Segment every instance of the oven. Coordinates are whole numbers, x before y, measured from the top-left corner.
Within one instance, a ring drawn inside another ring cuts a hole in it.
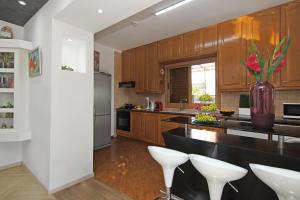
[[[283,118],[296,119],[300,119],[300,103],[283,103]]]
[[[130,132],[130,110],[123,109],[119,109],[118,111],[117,109],[117,123],[116,125],[118,130],[126,131]]]

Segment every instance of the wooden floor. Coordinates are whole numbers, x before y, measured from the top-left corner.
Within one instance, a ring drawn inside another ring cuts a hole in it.
[[[12,168],[6,170],[0,171],[0,200],[130,200],[128,197],[120,193],[92,178],[88,180],[64,190],[53,195],[48,195],[47,191],[41,186],[38,182],[25,167],[21,166]]]
[[[162,170],[159,164],[154,161],[150,155],[147,148],[149,144],[124,138],[117,138],[112,140],[112,146],[96,151],[94,155],[94,171],[96,179],[118,191],[125,194],[134,200],[152,200],[160,194],[159,190],[164,189],[164,184]]]
[[[6,170],[0,171],[0,200],[55,200],[53,196],[49,196],[47,192],[31,174],[25,167],[21,166],[17,167],[14,167]]]

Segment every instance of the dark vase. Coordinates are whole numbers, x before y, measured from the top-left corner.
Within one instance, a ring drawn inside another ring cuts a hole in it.
[[[262,130],[271,130],[274,124],[275,117],[274,110],[275,112],[274,99],[274,87],[268,81],[262,82],[264,81],[258,81],[260,82],[256,82],[256,84],[251,87],[250,92],[250,103],[251,117],[252,125],[253,125],[255,129]]]

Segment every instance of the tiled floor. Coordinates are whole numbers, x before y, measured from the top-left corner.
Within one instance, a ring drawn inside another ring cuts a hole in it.
[[[105,184],[120,192],[125,194],[134,200],[152,200],[160,194],[159,190],[164,189],[163,175],[161,168],[152,158],[148,152],[147,148],[148,144],[124,138],[113,139],[111,147],[106,148],[96,151],[94,155],[94,164],[95,178]]]

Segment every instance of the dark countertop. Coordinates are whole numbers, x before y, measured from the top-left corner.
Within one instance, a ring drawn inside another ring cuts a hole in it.
[[[136,112],[152,113],[159,114],[164,114],[177,115],[194,116],[195,116],[195,114],[188,111],[185,112],[181,111],[171,110],[173,111],[166,109],[168,110],[158,111],[160,112],[154,111],[143,109],[130,109],[120,108],[115,109],[118,111],[118,110],[122,111],[123,109],[123,111]]]
[[[136,112],[142,112],[151,113],[162,114],[181,115],[191,116],[195,116],[196,112],[197,111],[192,112],[191,110],[181,111],[174,109],[166,109],[162,111],[158,112],[149,110],[141,109],[132,109],[118,108],[115,110],[122,110]],[[276,117],[275,120],[275,124],[286,125],[300,126],[300,120],[292,119],[285,119],[280,117]],[[224,117],[224,119],[229,120],[239,121],[250,122],[251,120],[250,116],[246,115],[240,115],[236,114],[228,117]]]
[[[295,143],[285,143],[285,146],[283,150],[279,150],[277,146],[279,144],[274,141],[270,141],[262,139],[253,138],[233,135],[230,135],[225,133],[210,131],[201,130],[193,129],[188,129],[188,133],[185,134],[184,128],[178,128],[166,132],[163,134],[171,134],[176,136],[188,138],[216,144],[221,145],[229,146],[241,149],[259,152],[263,153],[270,154],[277,156],[281,156],[297,158],[300,162],[300,145]]]
[[[300,126],[300,120],[294,119],[285,119],[281,117],[276,117],[275,120],[275,124],[288,125]],[[251,121],[251,117],[247,115],[231,115],[233,116],[223,117],[228,120],[243,121],[249,122]]]
[[[258,130],[253,127],[252,128],[251,122],[247,121],[235,120],[237,119],[231,118],[226,118],[225,120],[221,120],[213,124],[204,124],[198,123],[196,122],[194,117],[173,117],[175,118],[171,118],[163,120],[164,121],[176,123],[181,124],[197,125],[217,128],[232,129],[242,131],[253,132],[265,134],[269,134],[294,137],[300,138],[300,126],[280,124],[276,124],[274,125],[272,130]]]
[[[282,168],[298,171],[300,172],[300,148],[299,144],[286,144],[284,150],[278,150],[276,142],[260,139],[250,138],[233,135],[229,135],[212,131],[197,130],[193,129],[188,129],[188,134],[185,133],[185,129],[181,128],[177,128],[163,133],[163,137],[167,148],[177,150],[189,154],[197,154],[217,159],[242,167],[248,170],[247,175],[241,179],[231,182],[239,191],[238,193],[234,192],[232,188],[227,184],[224,188],[222,196],[222,200],[278,200],[276,193],[254,175],[249,166],[250,163],[253,163]],[[172,193],[186,200],[209,200],[207,181],[193,166],[190,161],[180,166],[184,174],[176,169],[173,180]]]

